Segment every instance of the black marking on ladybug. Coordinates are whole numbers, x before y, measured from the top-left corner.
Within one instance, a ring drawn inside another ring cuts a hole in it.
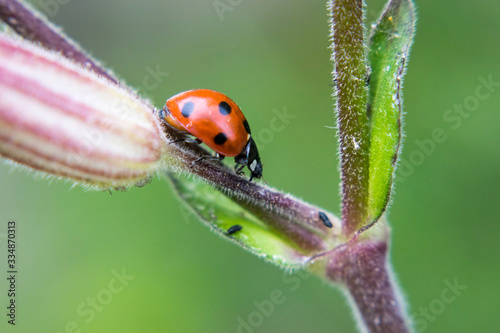
[[[185,103],[182,108],[181,113],[183,117],[188,118],[193,111],[195,106],[193,102],[188,101],[188,102]]]
[[[219,103],[219,112],[223,115],[227,115],[231,113],[231,107],[227,102],[223,101]]]
[[[245,119],[243,123],[243,125],[248,134],[251,134],[251,131],[247,120]]]
[[[232,226],[226,231],[226,235],[228,235],[228,236],[236,233],[237,232],[241,231],[244,228],[240,225],[237,224]]]
[[[227,140],[227,136],[223,133],[222,132],[218,134],[214,137],[214,140],[215,144],[219,145],[223,145]]]
[[[331,228],[333,227],[333,225],[325,213],[319,210],[318,215],[320,219],[326,227]]]

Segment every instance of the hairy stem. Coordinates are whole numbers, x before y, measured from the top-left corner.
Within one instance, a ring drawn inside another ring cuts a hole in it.
[[[344,235],[352,235],[365,221],[367,213],[369,168],[369,124],[366,112],[367,98],[366,79],[367,81],[365,47],[364,9],[363,0],[331,0],[329,4],[331,19],[332,51],[333,51],[335,94],[337,105],[337,117],[339,133],[342,181],[342,222]]]
[[[387,333],[405,333],[410,331],[403,306],[403,302],[398,290],[394,288],[395,284],[390,268],[387,263],[388,247],[387,242],[351,242],[340,249],[329,259],[326,271],[328,278],[345,286],[348,295],[357,310],[357,315],[362,321],[360,325],[364,331]]]

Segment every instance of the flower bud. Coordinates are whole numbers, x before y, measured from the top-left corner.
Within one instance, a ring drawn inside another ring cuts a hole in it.
[[[133,93],[124,88],[115,85],[61,56],[35,45],[0,34],[0,154],[6,158],[47,174],[69,179],[102,188],[132,185],[145,179],[160,167],[162,152],[162,139],[159,123],[151,111],[152,107],[135,97]]]

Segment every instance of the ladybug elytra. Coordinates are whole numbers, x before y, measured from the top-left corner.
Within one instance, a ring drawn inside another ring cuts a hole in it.
[[[162,113],[162,118],[173,127],[182,132],[192,135],[214,150],[221,159],[226,156],[235,158],[238,174],[247,165],[251,173],[250,181],[254,178],[262,178],[262,166],[256,144],[252,138],[249,125],[245,117],[236,103],[222,93],[207,89],[196,89],[180,93],[168,99]]]

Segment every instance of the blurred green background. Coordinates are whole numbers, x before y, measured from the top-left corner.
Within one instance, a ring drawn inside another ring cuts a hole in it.
[[[348,307],[340,292],[316,278],[295,276],[292,282],[283,272],[216,236],[182,210],[167,181],[158,177],[148,186],[123,192],[90,192],[67,183],[45,180],[4,164],[0,166],[0,236],[5,237],[7,219],[18,221],[19,298],[18,323],[14,329],[5,323],[6,279],[0,279],[1,332],[160,332],[237,332],[241,321],[259,323],[238,332],[357,332]],[[417,1],[419,16],[416,38],[405,82],[406,137],[400,176],[389,217],[392,227],[392,263],[421,332],[499,332],[498,306],[500,265],[499,244],[500,155],[499,151],[500,85],[492,86],[489,97],[480,100],[474,97],[483,77],[500,83],[499,2],[457,0],[450,2]],[[324,1],[211,1],[97,1],[37,0],[33,2],[86,49],[159,106],[177,92],[195,88],[209,88],[222,91],[235,100],[245,112],[259,145],[268,183],[334,212],[339,213],[339,183],[335,130],[326,126],[334,126],[327,18]],[[286,300],[267,315],[258,315],[258,303],[268,299],[274,290],[281,290]],[[368,1],[368,23],[375,21],[384,1]],[[285,112],[290,115],[277,132],[269,130],[274,117]],[[450,302],[447,284],[455,282],[468,288],[457,292]],[[446,135],[444,142],[430,143],[433,131],[439,127]],[[113,278],[123,271],[131,278],[125,282],[113,284]],[[160,82],[151,81],[150,70],[160,70]],[[2,267],[6,257],[4,237],[0,239]],[[227,11],[218,13],[213,4],[225,4]],[[467,110],[462,116],[453,109],[455,104]]]

